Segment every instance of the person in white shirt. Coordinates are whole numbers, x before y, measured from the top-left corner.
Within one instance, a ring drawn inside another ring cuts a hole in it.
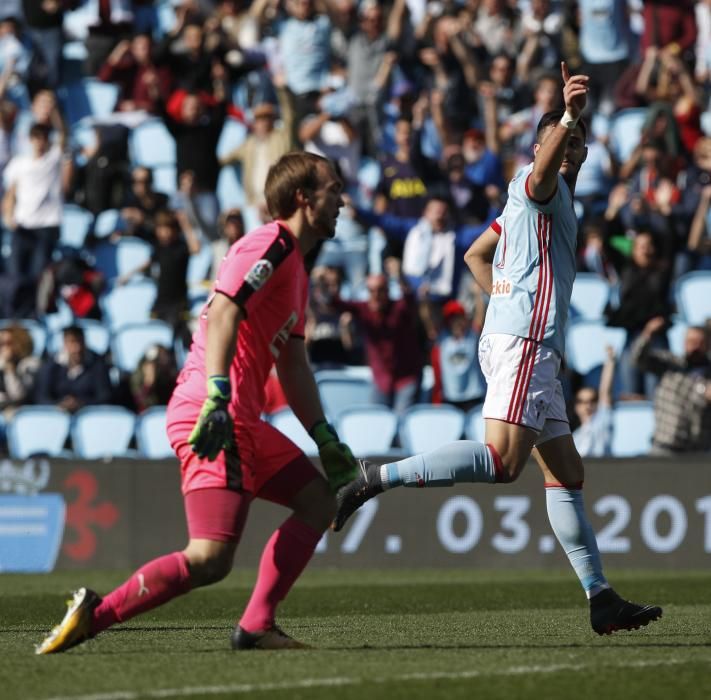
[[[2,203],[3,224],[11,233],[11,252],[8,264],[8,274],[19,284],[35,285],[42,272],[50,260],[59,236],[64,194],[70,182],[72,170],[72,161],[63,157],[64,134],[60,138],[60,144],[51,143],[51,128],[42,124],[34,124],[30,130],[31,154],[14,156],[7,165],[4,176],[6,190]]]

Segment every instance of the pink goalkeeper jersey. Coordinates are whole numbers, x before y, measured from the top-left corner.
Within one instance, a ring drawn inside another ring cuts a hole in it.
[[[233,413],[237,422],[244,425],[258,421],[265,403],[265,385],[271,369],[282,348],[291,335],[303,337],[308,293],[308,277],[296,239],[282,222],[273,222],[262,226],[245,236],[233,245],[221,263],[211,296],[201,314],[198,329],[193,336],[190,352],[178,381],[176,392],[183,398],[195,402],[198,411],[206,396],[205,350],[207,335],[207,318],[211,299],[219,292],[233,299],[247,314],[239,327],[237,348],[230,370]]]

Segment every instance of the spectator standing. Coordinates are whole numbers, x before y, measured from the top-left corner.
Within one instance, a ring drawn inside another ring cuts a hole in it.
[[[613,348],[608,347],[606,360],[602,368],[598,390],[592,387],[582,387],[575,393],[575,400],[574,411],[580,423],[579,427],[573,432],[573,439],[581,457],[606,457],[611,455],[612,433],[612,409],[613,401],[612,390],[616,364],[616,357]]]
[[[630,360],[630,347],[651,318],[660,316],[668,319],[670,315],[669,296],[669,269],[658,255],[654,238],[650,232],[639,232],[633,242],[631,258],[620,274],[620,304],[608,317],[608,325],[624,328],[627,332],[627,340],[623,354],[620,360],[620,368],[623,391],[627,394],[653,396],[656,383],[651,377],[643,378]],[[653,342],[655,349],[665,342],[662,337],[657,337]]]
[[[36,387],[36,403],[56,406],[72,413],[87,405],[107,404],[111,402],[112,392],[108,369],[103,359],[86,347],[83,330],[79,327],[71,326],[63,330],[63,348],[57,355],[46,360],[39,372]]]
[[[194,202],[200,219],[204,221],[216,221],[219,214],[219,204],[215,193],[220,166],[216,152],[219,139],[224,125],[226,114],[226,87],[223,73],[216,76],[214,98],[193,92],[174,95],[171,101],[174,110],[169,109],[165,115],[165,123],[176,143],[176,166],[179,174],[189,170],[193,173]]]
[[[87,11],[91,14],[86,41],[87,56],[84,66],[85,75],[95,76],[99,69],[113,49],[121,40],[129,38],[133,27],[133,15],[132,0],[87,0]]]
[[[220,165],[225,166],[240,162],[242,166],[241,178],[245,193],[247,204],[259,212],[260,219],[267,219],[267,214],[264,195],[264,187],[269,167],[283,155],[294,149],[295,143],[293,136],[294,128],[294,111],[288,95],[279,78],[275,78],[275,84],[281,115],[281,124],[276,126],[277,110],[276,106],[270,103],[261,103],[255,106],[252,112],[252,121],[250,133],[240,145],[220,160]]]
[[[42,272],[50,260],[59,236],[64,194],[68,188],[73,168],[71,159],[65,158],[63,152],[66,134],[62,133],[60,144],[51,145],[51,130],[45,125],[37,124],[30,129],[30,139],[33,151],[31,155],[17,155],[9,162],[4,174],[6,192],[3,199],[3,218],[5,226],[11,231],[11,251],[8,263],[8,273],[18,287],[34,287]]]
[[[59,86],[61,78],[63,35],[63,21],[65,11],[78,4],[77,0],[64,1],[60,0],[22,0],[23,12],[28,33],[31,39],[35,54],[40,60],[41,66],[39,71],[35,70],[30,77],[30,84],[32,88],[44,87],[53,90]]]
[[[406,5],[405,0],[394,0],[385,26],[381,4],[373,0],[364,0],[358,7],[359,28],[350,39],[347,52],[348,85],[355,99],[355,105],[350,115],[353,126],[364,135],[364,151],[371,156],[375,156],[381,139],[380,128],[380,103],[382,84],[377,78],[383,64],[387,64],[386,54],[398,44],[402,35]]]
[[[168,66],[155,66],[152,55],[152,37],[148,34],[136,34],[133,38],[120,41],[100,68],[97,76],[101,81],[118,83],[120,90],[116,111],[131,111],[144,110],[152,115],[160,112],[159,101],[168,99],[172,79]]]
[[[136,273],[145,273],[154,268],[157,274],[157,295],[151,311],[152,316],[169,324],[179,333],[183,332],[188,304],[187,272],[190,256],[199,252],[200,242],[191,227],[185,219],[168,210],[163,210],[156,215],[155,222],[156,245],[150,259],[134,270],[127,273],[119,278],[119,284],[124,284]]]
[[[420,217],[427,200],[427,190],[421,166],[422,162],[419,146],[420,132],[409,119],[401,117],[395,122],[394,138],[396,150],[393,154],[385,153],[381,159],[381,176],[377,188],[377,194],[375,202],[375,210],[379,213],[386,213],[402,217]]]
[[[332,26],[329,16],[315,10],[314,0],[286,0],[285,6],[289,17],[282,25],[279,35],[279,45],[280,61],[284,72],[286,85],[293,101],[294,111],[294,123],[298,124],[304,117],[313,112],[329,67],[331,51],[330,46],[330,38]],[[326,0],[329,11],[333,0]]]
[[[612,89],[616,81],[626,68],[632,56],[633,43],[627,0],[578,0],[580,36],[580,52],[584,62],[582,69],[590,78],[589,87],[590,111],[593,112],[599,109],[609,114],[614,107]]]
[[[367,278],[368,300],[363,302],[337,300],[336,305],[339,310],[350,312],[363,333],[367,362],[373,373],[373,402],[390,406],[396,413],[401,414],[418,400],[424,362],[421,339],[418,330],[418,315],[417,304],[414,294],[403,284],[402,297],[398,300],[390,300],[388,282],[386,275],[372,275]]]
[[[690,327],[685,338],[683,357],[674,356],[670,351],[655,347],[651,339],[663,330],[667,322],[664,317],[655,317],[648,322],[633,346],[632,355],[640,369],[657,374],[661,378],[654,397],[655,427],[651,454],[668,456],[686,452],[698,452],[711,450],[711,365],[707,330],[701,327]]]

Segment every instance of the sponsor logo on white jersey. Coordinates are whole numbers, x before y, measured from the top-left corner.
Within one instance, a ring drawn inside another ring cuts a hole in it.
[[[512,292],[512,286],[510,280],[503,278],[505,279],[495,280],[493,282],[491,296],[510,296]]]

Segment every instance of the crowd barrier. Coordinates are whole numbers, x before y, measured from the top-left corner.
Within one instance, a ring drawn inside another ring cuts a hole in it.
[[[50,571],[56,569],[133,568],[154,557],[183,547],[187,536],[179,484],[178,464],[173,460],[149,461],[122,459],[105,462],[38,458],[0,461],[0,571]],[[342,533],[328,532],[319,544],[312,567],[504,567],[537,568],[565,566],[566,562],[548,524],[542,476],[532,462],[518,481],[508,485],[462,485],[449,489],[396,489],[370,502],[354,516]],[[588,460],[584,497],[607,566],[665,569],[711,567],[711,460],[707,454],[674,459]],[[255,501],[236,560],[236,566],[256,567],[263,544],[286,513],[281,507]]]

